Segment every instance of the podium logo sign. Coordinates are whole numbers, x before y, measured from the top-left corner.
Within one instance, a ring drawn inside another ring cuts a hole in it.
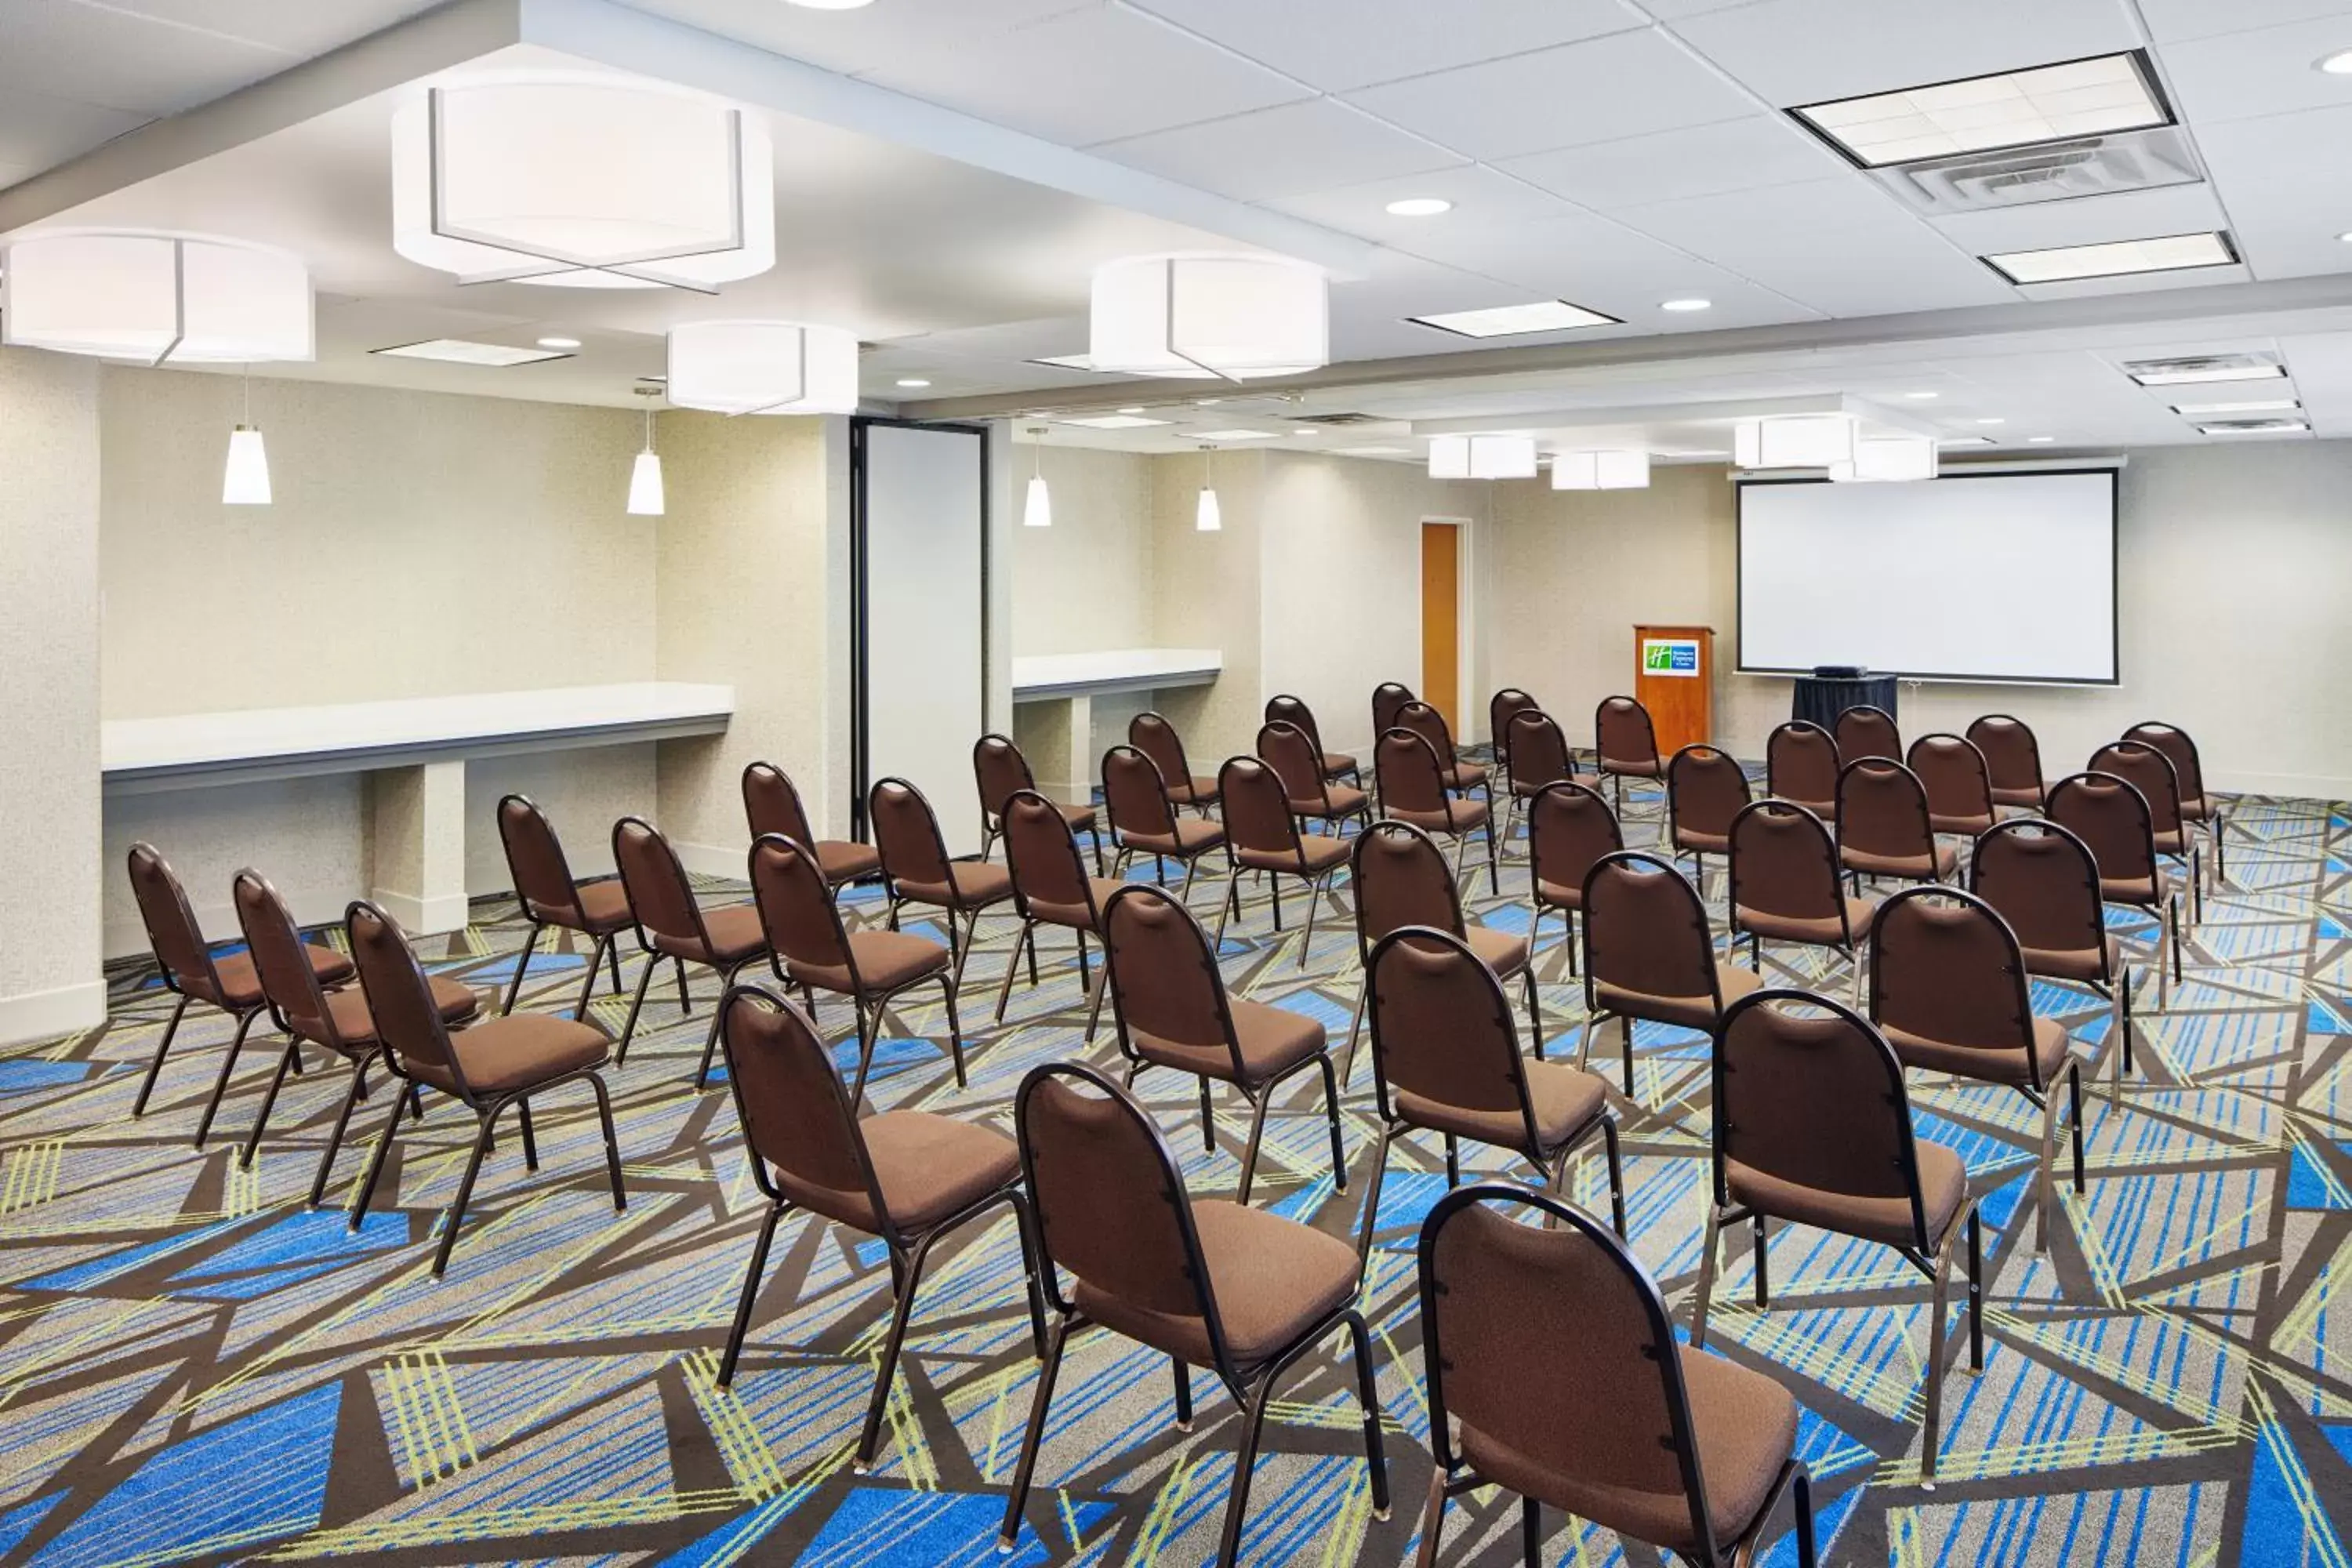
[[[1699,673],[1699,645],[1696,639],[1644,638],[1642,652],[1642,669],[1645,675],[1681,678],[1696,678]]]

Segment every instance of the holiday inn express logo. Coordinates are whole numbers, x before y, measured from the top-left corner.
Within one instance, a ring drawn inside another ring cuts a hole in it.
[[[1698,643],[1692,639],[1644,639],[1642,653],[1642,668],[1644,673],[1653,676],[1696,678],[1699,667]]]

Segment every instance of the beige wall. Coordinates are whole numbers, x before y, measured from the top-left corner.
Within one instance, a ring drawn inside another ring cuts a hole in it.
[[[1220,531],[1202,533],[1195,524],[1204,469],[1198,455],[1151,458],[1152,646],[1221,649],[1223,671],[1213,685],[1173,689],[1157,694],[1157,702],[1184,737],[1188,762],[1197,774],[1213,774],[1225,756],[1251,750],[1262,709],[1260,593],[1262,578],[1261,531],[1268,455],[1256,451],[1218,453],[1213,471],[1223,526]],[[1097,738],[1108,747],[1104,723],[1097,720]]]
[[[1013,444],[1008,486],[1000,487],[1012,524],[1001,536],[1007,547],[1011,584],[1010,651],[1013,657],[1084,652],[1153,646],[1153,531],[1151,509],[1152,458],[1139,454]],[[1029,478],[1040,458],[1053,504],[1054,527],[1028,529],[1019,523]]]

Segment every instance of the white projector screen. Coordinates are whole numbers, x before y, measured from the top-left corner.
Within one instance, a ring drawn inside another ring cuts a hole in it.
[[[1819,665],[1860,665],[1880,673],[1926,679],[2112,684],[2118,681],[2115,470],[1949,475],[1929,482],[1834,484],[1822,480],[1750,480],[1738,485],[1738,668],[1755,673],[1807,673]]]

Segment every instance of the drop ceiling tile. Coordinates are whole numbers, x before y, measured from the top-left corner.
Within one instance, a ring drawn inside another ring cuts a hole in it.
[[[40,94],[0,89],[0,163],[20,166],[26,172],[20,178],[58,164],[144,123],[148,116]]]
[[[2200,127],[2197,139],[2212,180],[2229,208],[2233,238],[2257,278],[2269,279],[2352,270],[2352,247],[2336,237],[2352,229],[2352,167],[2333,151],[2352,144],[2352,103],[2337,107]]]
[[[1961,247],[1978,256],[2017,250],[2097,243],[2226,229],[2229,220],[2211,184],[2197,184],[2118,193],[1957,214],[1927,220]]]
[[[1916,86],[2126,49],[2141,42],[2125,7],[2112,0],[1967,0],[1966,4],[1916,3],[1891,5],[1885,0],[1768,0],[1691,18],[1675,28],[1685,40],[1769,102],[1782,107]]]
[[[1139,6],[1325,90],[1341,90],[1458,67],[1638,27],[1642,18],[1615,0],[1133,0]]]
[[[293,0],[106,0],[93,8],[124,13],[282,51],[296,58],[309,58],[431,9],[444,0],[335,0],[331,5]],[[72,4],[88,4],[89,0],[66,0]]]
[[[1814,138],[1777,116],[1755,116],[1504,160],[1499,166],[1582,205],[1605,211],[1683,197],[1825,178],[1842,173],[1846,166]]]
[[[1311,91],[1265,68],[1172,32],[1149,17],[1121,9],[1093,5],[1001,32],[958,40],[926,42],[865,76],[876,83],[1066,145],[1079,146],[1237,114],[1312,96]]]
[[[1418,137],[1398,131],[1333,99],[1317,99],[1098,145],[1089,150],[1171,179],[1242,200],[1264,200],[1389,177],[1404,176],[1464,164],[1458,156]]]
[[[2332,16],[2352,21],[2352,8],[2340,0],[2235,0],[2225,5],[2210,0],[2139,0],[2139,8],[2154,39],[2161,43],[2250,31],[2287,23]]]
[[[2314,68],[2320,58],[2352,47],[2352,16],[2339,13],[2335,16],[2163,46],[2160,55],[2178,105],[2198,128],[2222,121],[2352,104],[2352,76],[2329,74]]]
[[[898,0],[847,11],[815,10],[772,0],[628,0],[630,6],[845,74],[866,73],[913,52],[1003,31],[1071,11],[1097,8],[1103,0]],[[255,4],[278,5],[287,0],[252,0]]]
[[[1607,37],[1350,92],[1349,100],[1476,158],[1497,159],[1752,115],[1753,102],[1660,33],[1647,30]]]
[[[152,118],[189,109],[293,64],[285,52],[112,11],[52,0],[0,0],[0,90],[37,93]]]

